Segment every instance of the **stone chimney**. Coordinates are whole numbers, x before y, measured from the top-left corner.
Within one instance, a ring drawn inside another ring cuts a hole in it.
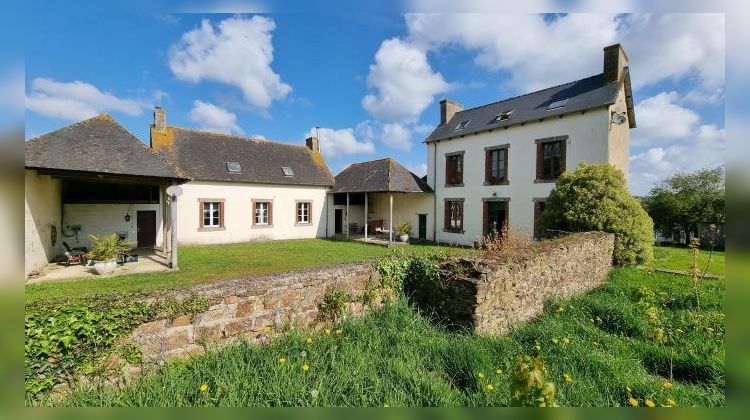
[[[604,83],[612,83],[620,80],[625,67],[628,67],[628,58],[621,44],[617,43],[604,48],[603,75]]]
[[[440,125],[447,123],[457,112],[463,111],[463,105],[455,101],[448,99],[444,99],[440,101]]]
[[[310,149],[315,152],[320,152],[319,141],[318,137],[312,136],[307,138],[306,137],[305,143],[306,141],[306,146]]]
[[[155,107],[153,115],[154,116],[154,120],[150,128],[150,147],[154,150],[158,150],[164,148],[171,148],[173,144],[174,135],[171,129],[167,126],[166,119],[166,111],[160,107]]]

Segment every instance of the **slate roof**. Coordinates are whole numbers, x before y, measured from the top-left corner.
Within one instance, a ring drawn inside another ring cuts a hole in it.
[[[432,191],[423,178],[417,176],[393,159],[387,158],[376,160],[351,164],[336,176],[333,191],[337,193],[354,192],[428,192]]]
[[[440,125],[425,139],[426,143],[509,126],[525,122],[582,111],[615,103],[622,82],[603,83],[603,73],[593,76],[534,92],[458,112],[445,124]],[[499,113],[513,110],[509,119],[497,122],[493,122]],[[565,106],[551,110],[547,110],[550,103],[567,99]],[[635,119],[630,105],[628,111],[631,128],[635,127]],[[456,130],[460,122],[469,120],[468,124],[464,129]],[[629,89],[629,75],[626,69],[626,94]]]
[[[175,168],[179,174],[193,180],[300,185],[323,186],[333,186],[334,178],[320,154],[303,145],[296,145],[260,139],[229,135],[220,133],[168,126],[173,136],[172,146],[162,152],[165,157]],[[230,173],[227,169],[227,162],[239,162],[241,166],[241,173]],[[284,175],[282,167],[290,167],[295,175],[289,177]]]
[[[25,168],[101,173],[105,174],[168,178],[179,178],[175,171],[167,165],[165,161],[155,154],[142,142],[116,121],[107,115],[103,114],[31,139],[25,142]]]

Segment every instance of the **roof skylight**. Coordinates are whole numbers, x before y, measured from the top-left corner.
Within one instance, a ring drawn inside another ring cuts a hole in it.
[[[461,130],[467,127],[470,121],[471,120],[463,120],[456,126],[455,130]]]
[[[226,164],[228,172],[233,173],[241,173],[242,171],[241,165],[239,162],[231,161],[227,161]]]
[[[498,114],[492,122],[497,122],[504,121],[509,119],[511,115],[515,110],[508,110],[510,111],[505,111]]]
[[[285,177],[292,177],[294,176],[294,172],[292,168],[290,167],[285,166],[281,168]]]
[[[568,100],[567,97],[566,99],[558,100],[553,102],[549,104],[547,110],[551,110],[561,108],[565,106]]]

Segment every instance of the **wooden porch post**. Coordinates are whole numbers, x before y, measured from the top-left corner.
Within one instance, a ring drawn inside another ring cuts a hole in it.
[[[177,269],[177,232],[176,228],[177,210],[177,204],[176,206],[177,196],[173,195],[169,197],[170,201],[169,205],[170,213],[169,221],[170,241],[170,252],[169,254],[170,260],[169,264],[172,269]]]
[[[349,220],[350,202],[350,195],[348,191],[346,194],[346,238],[349,239],[350,235],[349,223],[350,219]]]
[[[393,196],[392,192],[389,192],[389,245],[391,245],[393,241]]]
[[[367,241],[368,231],[368,218],[369,220],[368,213],[368,194],[366,191],[364,194],[365,202],[364,203],[365,209],[365,220],[364,233],[364,237],[365,241]]]

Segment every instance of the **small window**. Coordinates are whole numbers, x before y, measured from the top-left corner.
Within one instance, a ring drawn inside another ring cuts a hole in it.
[[[542,150],[542,179],[555,179],[559,177],[565,169],[563,169],[564,161],[564,154],[563,150],[564,146],[563,141],[555,141],[541,144]]]
[[[566,99],[555,101],[549,104],[547,110],[551,110],[561,108],[565,106],[567,102],[568,99],[566,97]]]
[[[254,225],[258,225],[263,226],[271,225],[271,203],[267,201],[259,201],[254,203]]]
[[[290,167],[285,166],[281,168],[285,177],[292,177],[294,176],[294,172],[292,168]]]
[[[202,216],[203,227],[221,227],[221,209],[220,211],[221,203],[219,202],[203,202],[203,209]]]
[[[445,203],[445,210],[444,231],[461,232],[463,229],[463,201],[453,200],[447,200]]]
[[[513,112],[515,111],[513,110],[508,110],[510,111],[505,111],[497,115],[493,122],[498,122],[508,120]]]
[[[298,202],[296,207],[296,220],[298,224],[310,224],[310,216],[311,202]]]
[[[241,165],[239,162],[229,161],[226,164],[228,172],[231,173],[241,173],[242,171]]]
[[[471,120],[463,120],[456,126],[455,130],[460,130],[465,129],[468,125],[470,121]]]
[[[491,185],[501,184],[507,181],[507,165],[508,149],[493,149],[486,152],[485,171],[485,182]]]
[[[463,154],[455,154],[453,155],[446,156],[446,185],[459,185],[463,183]]]

